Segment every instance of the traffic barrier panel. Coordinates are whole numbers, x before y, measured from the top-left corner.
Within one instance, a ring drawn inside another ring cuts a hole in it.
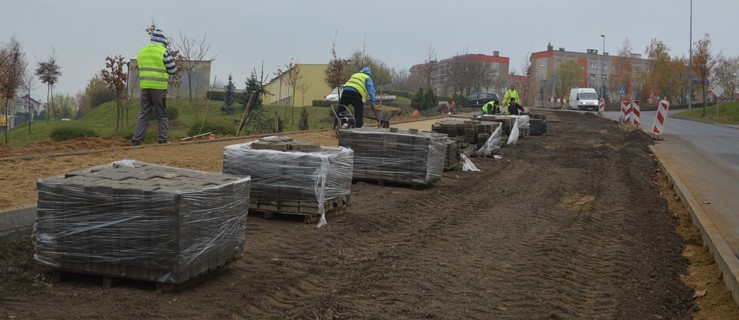
[[[631,102],[629,101],[622,101],[621,104],[621,111],[620,122],[623,123],[629,123],[630,121],[630,108]]]
[[[639,127],[640,123],[640,105],[638,100],[633,100],[631,103],[631,122],[637,127]]]
[[[605,111],[605,102],[603,98],[600,98],[599,101],[599,109],[598,113],[599,115],[603,115]]]
[[[658,109],[653,125],[651,132],[651,136],[653,139],[662,140],[662,136],[663,130],[667,115],[667,112],[669,108],[669,102],[665,100],[661,100],[658,105]]]

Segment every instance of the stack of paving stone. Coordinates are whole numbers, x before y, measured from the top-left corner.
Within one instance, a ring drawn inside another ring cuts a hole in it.
[[[478,145],[486,142],[489,137],[501,123],[489,121],[453,119],[447,119],[432,125],[432,131],[447,134],[450,138],[454,138],[458,141],[467,144],[471,144]]]
[[[39,180],[37,218],[34,230],[36,245],[35,259],[41,264],[58,270],[156,282],[166,284],[179,284],[224,266],[241,257],[245,240],[245,228],[250,188],[250,178],[161,166],[123,159],[113,163]]]
[[[478,120],[485,121],[489,121],[498,122],[502,124],[503,128],[503,134],[507,136],[511,134],[512,127],[515,121],[515,117],[506,115],[489,115],[480,115]]]
[[[313,216],[328,213],[338,213],[344,211],[349,205],[352,176],[354,151],[344,148],[326,147],[316,143],[299,141],[283,136],[265,137],[255,142],[225,146],[223,172],[227,174],[251,176],[252,182],[250,208],[255,211],[306,216],[306,221],[310,221]]]
[[[414,185],[428,185],[440,179],[443,171],[447,144],[447,134],[420,132],[416,130],[400,131],[394,128],[357,128],[339,131],[339,145],[354,150],[354,164],[353,179],[368,180]]]
[[[459,164],[461,160],[460,153],[460,148],[459,150],[460,144],[454,139],[448,137],[446,145],[446,149],[444,163],[444,171],[454,170]]]

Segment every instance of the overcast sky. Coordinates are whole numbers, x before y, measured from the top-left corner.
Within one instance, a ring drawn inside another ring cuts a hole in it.
[[[528,0],[508,1],[486,0],[400,0],[344,1],[313,0],[143,1],[22,0],[3,2],[0,23],[0,41],[7,43],[14,35],[21,43],[31,70],[54,53],[63,73],[54,91],[72,95],[83,90],[91,77],[105,66],[105,56],[122,55],[127,59],[135,58],[137,51],[149,41],[144,29],[153,21],[171,37],[178,38],[180,34],[210,43],[208,58],[215,58],[210,76],[224,81],[231,72],[238,89],[242,88],[252,69],[260,70],[262,65],[271,78],[277,69],[293,61],[299,63],[328,63],[331,46],[335,40],[338,56],[345,59],[355,50],[365,49],[367,54],[384,62],[391,68],[406,69],[427,59],[431,47],[440,60],[464,53],[499,54],[510,58],[511,69],[519,73],[531,53],[545,50],[549,42],[556,48],[582,52],[590,48],[602,51],[604,33],[606,53],[616,54],[628,37],[634,52],[643,54],[651,39],[661,40],[670,47],[672,56],[688,56],[690,39],[690,0]],[[692,41],[696,42],[708,32],[712,42],[712,53],[739,57],[738,0],[694,0],[692,6]],[[31,95],[38,100],[46,101],[46,88],[36,79],[36,88]]]

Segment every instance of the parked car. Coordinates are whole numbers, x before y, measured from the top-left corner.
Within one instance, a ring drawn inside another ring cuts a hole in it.
[[[389,102],[393,101],[397,99],[397,97],[396,95],[388,94],[379,94],[376,96],[376,100],[379,101],[381,100],[385,102]]]
[[[486,103],[493,100],[500,101],[499,96],[495,93],[479,92],[475,92],[477,93],[472,93],[467,96],[467,101],[464,107],[480,108]]]
[[[325,96],[325,100],[330,101],[339,101],[340,96],[339,93],[339,88],[334,88],[329,94]]]

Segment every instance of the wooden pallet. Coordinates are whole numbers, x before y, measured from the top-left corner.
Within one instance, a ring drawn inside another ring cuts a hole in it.
[[[157,293],[162,293],[175,292],[193,286],[221,273],[232,263],[237,260],[237,257],[220,265],[211,268],[196,275],[181,283],[166,283],[154,281],[150,281],[136,278],[129,278],[122,276],[115,276],[98,272],[90,272],[64,268],[53,268],[51,271],[51,281],[60,284],[65,276],[88,276],[99,277],[101,282],[102,289],[110,289],[121,284],[128,282],[147,283],[152,285],[155,289]]]
[[[297,201],[279,200],[267,201],[264,199],[252,198],[250,204],[250,213],[256,213],[267,219],[282,215],[303,217],[302,218],[305,223],[312,223],[317,222],[321,215],[319,206],[317,201]],[[324,203],[324,209],[326,216],[336,216],[346,212],[350,204],[351,195],[344,195],[325,200]]]

